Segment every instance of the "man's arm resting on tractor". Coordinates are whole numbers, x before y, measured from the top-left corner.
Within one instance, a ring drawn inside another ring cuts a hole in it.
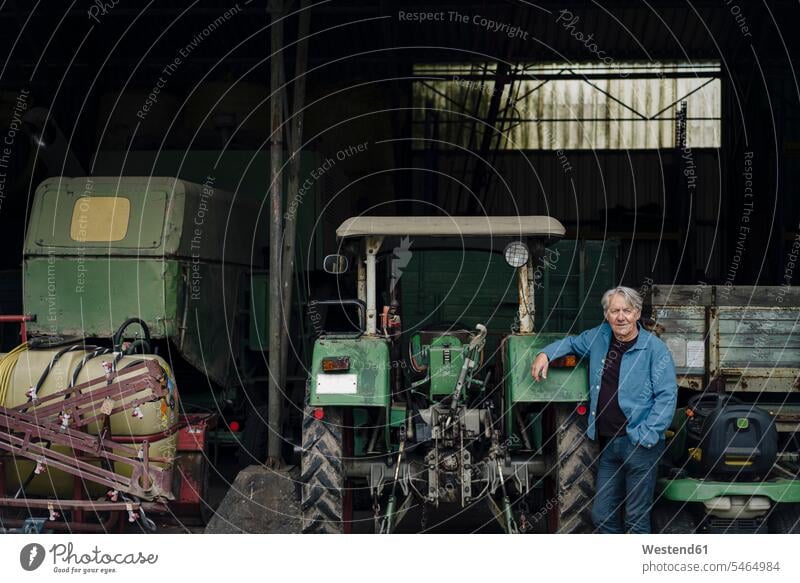
[[[581,358],[589,354],[593,343],[599,333],[599,327],[596,327],[575,336],[568,336],[552,343],[543,348],[538,354],[544,353],[550,361],[569,354],[574,354]]]
[[[548,345],[541,350],[536,356],[531,367],[531,374],[536,382],[542,378],[546,379],[549,362],[555,359],[568,354],[574,354],[580,357],[584,357],[590,353],[591,345],[597,337],[600,331],[600,326],[586,331],[576,336],[569,336]],[[544,359],[540,358],[544,355]]]

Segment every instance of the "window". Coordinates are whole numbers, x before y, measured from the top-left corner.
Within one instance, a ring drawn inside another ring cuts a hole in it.
[[[70,236],[72,240],[80,242],[111,242],[123,240],[127,234],[130,212],[130,200],[123,197],[84,197],[77,198],[74,205],[70,229]]]
[[[683,147],[720,148],[721,108],[720,66],[718,62],[682,63],[678,62],[644,63],[629,62],[612,64],[536,63],[508,67],[502,85],[496,82],[498,65],[494,63],[429,65],[415,65],[413,122],[416,148],[457,147],[477,149],[487,131],[491,132],[494,147],[500,149],[649,149]],[[489,115],[492,99],[499,91],[494,119]]]

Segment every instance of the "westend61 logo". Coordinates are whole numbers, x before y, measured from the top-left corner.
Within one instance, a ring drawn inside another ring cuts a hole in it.
[[[156,554],[130,553],[121,553],[111,554],[103,552],[96,546],[88,552],[82,553],[74,552],[73,542],[65,544],[54,544],[46,551],[42,545],[37,543],[30,543],[25,545],[20,552],[20,566],[27,571],[33,571],[42,566],[48,554],[52,559],[53,572],[60,573],[83,574],[97,573],[104,574],[116,573],[118,565],[151,565],[156,563],[160,556]]]

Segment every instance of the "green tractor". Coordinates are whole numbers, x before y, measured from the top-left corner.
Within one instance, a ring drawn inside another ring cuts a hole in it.
[[[596,451],[585,435],[588,388],[587,365],[570,356],[553,363],[547,380],[533,384],[530,364],[540,349],[561,335],[534,333],[534,289],[538,284],[547,247],[557,242],[566,230],[557,220],[544,216],[502,217],[359,217],[348,219],[337,230],[341,253],[325,257],[325,270],[345,280],[354,278],[358,297],[309,303],[310,324],[316,333],[302,424],[301,471],[304,532],[321,533],[349,532],[353,525],[353,508],[360,505],[372,508],[374,532],[395,533],[411,509],[456,514],[488,507],[500,528],[507,533],[536,531],[583,532],[592,530],[590,510],[594,488]],[[420,270],[412,285],[402,285],[404,268],[428,252],[450,249],[461,264],[457,271],[483,271],[483,284],[476,289],[461,290],[454,279],[449,293],[472,295],[470,313],[451,314],[451,321],[424,320],[408,325],[403,319],[404,304],[428,293],[445,274]],[[462,321],[480,311],[475,306],[491,307],[485,321],[466,327]],[[499,314],[512,305],[515,316],[510,326]]]

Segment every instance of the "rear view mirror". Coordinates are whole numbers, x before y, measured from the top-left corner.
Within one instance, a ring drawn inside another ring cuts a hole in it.
[[[347,272],[349,268],[349,263],[348,258],[344,255],[336,254],[332,254],[325,257],[323,263],[323,268],[326,273],[333,274],[341,274]]]

